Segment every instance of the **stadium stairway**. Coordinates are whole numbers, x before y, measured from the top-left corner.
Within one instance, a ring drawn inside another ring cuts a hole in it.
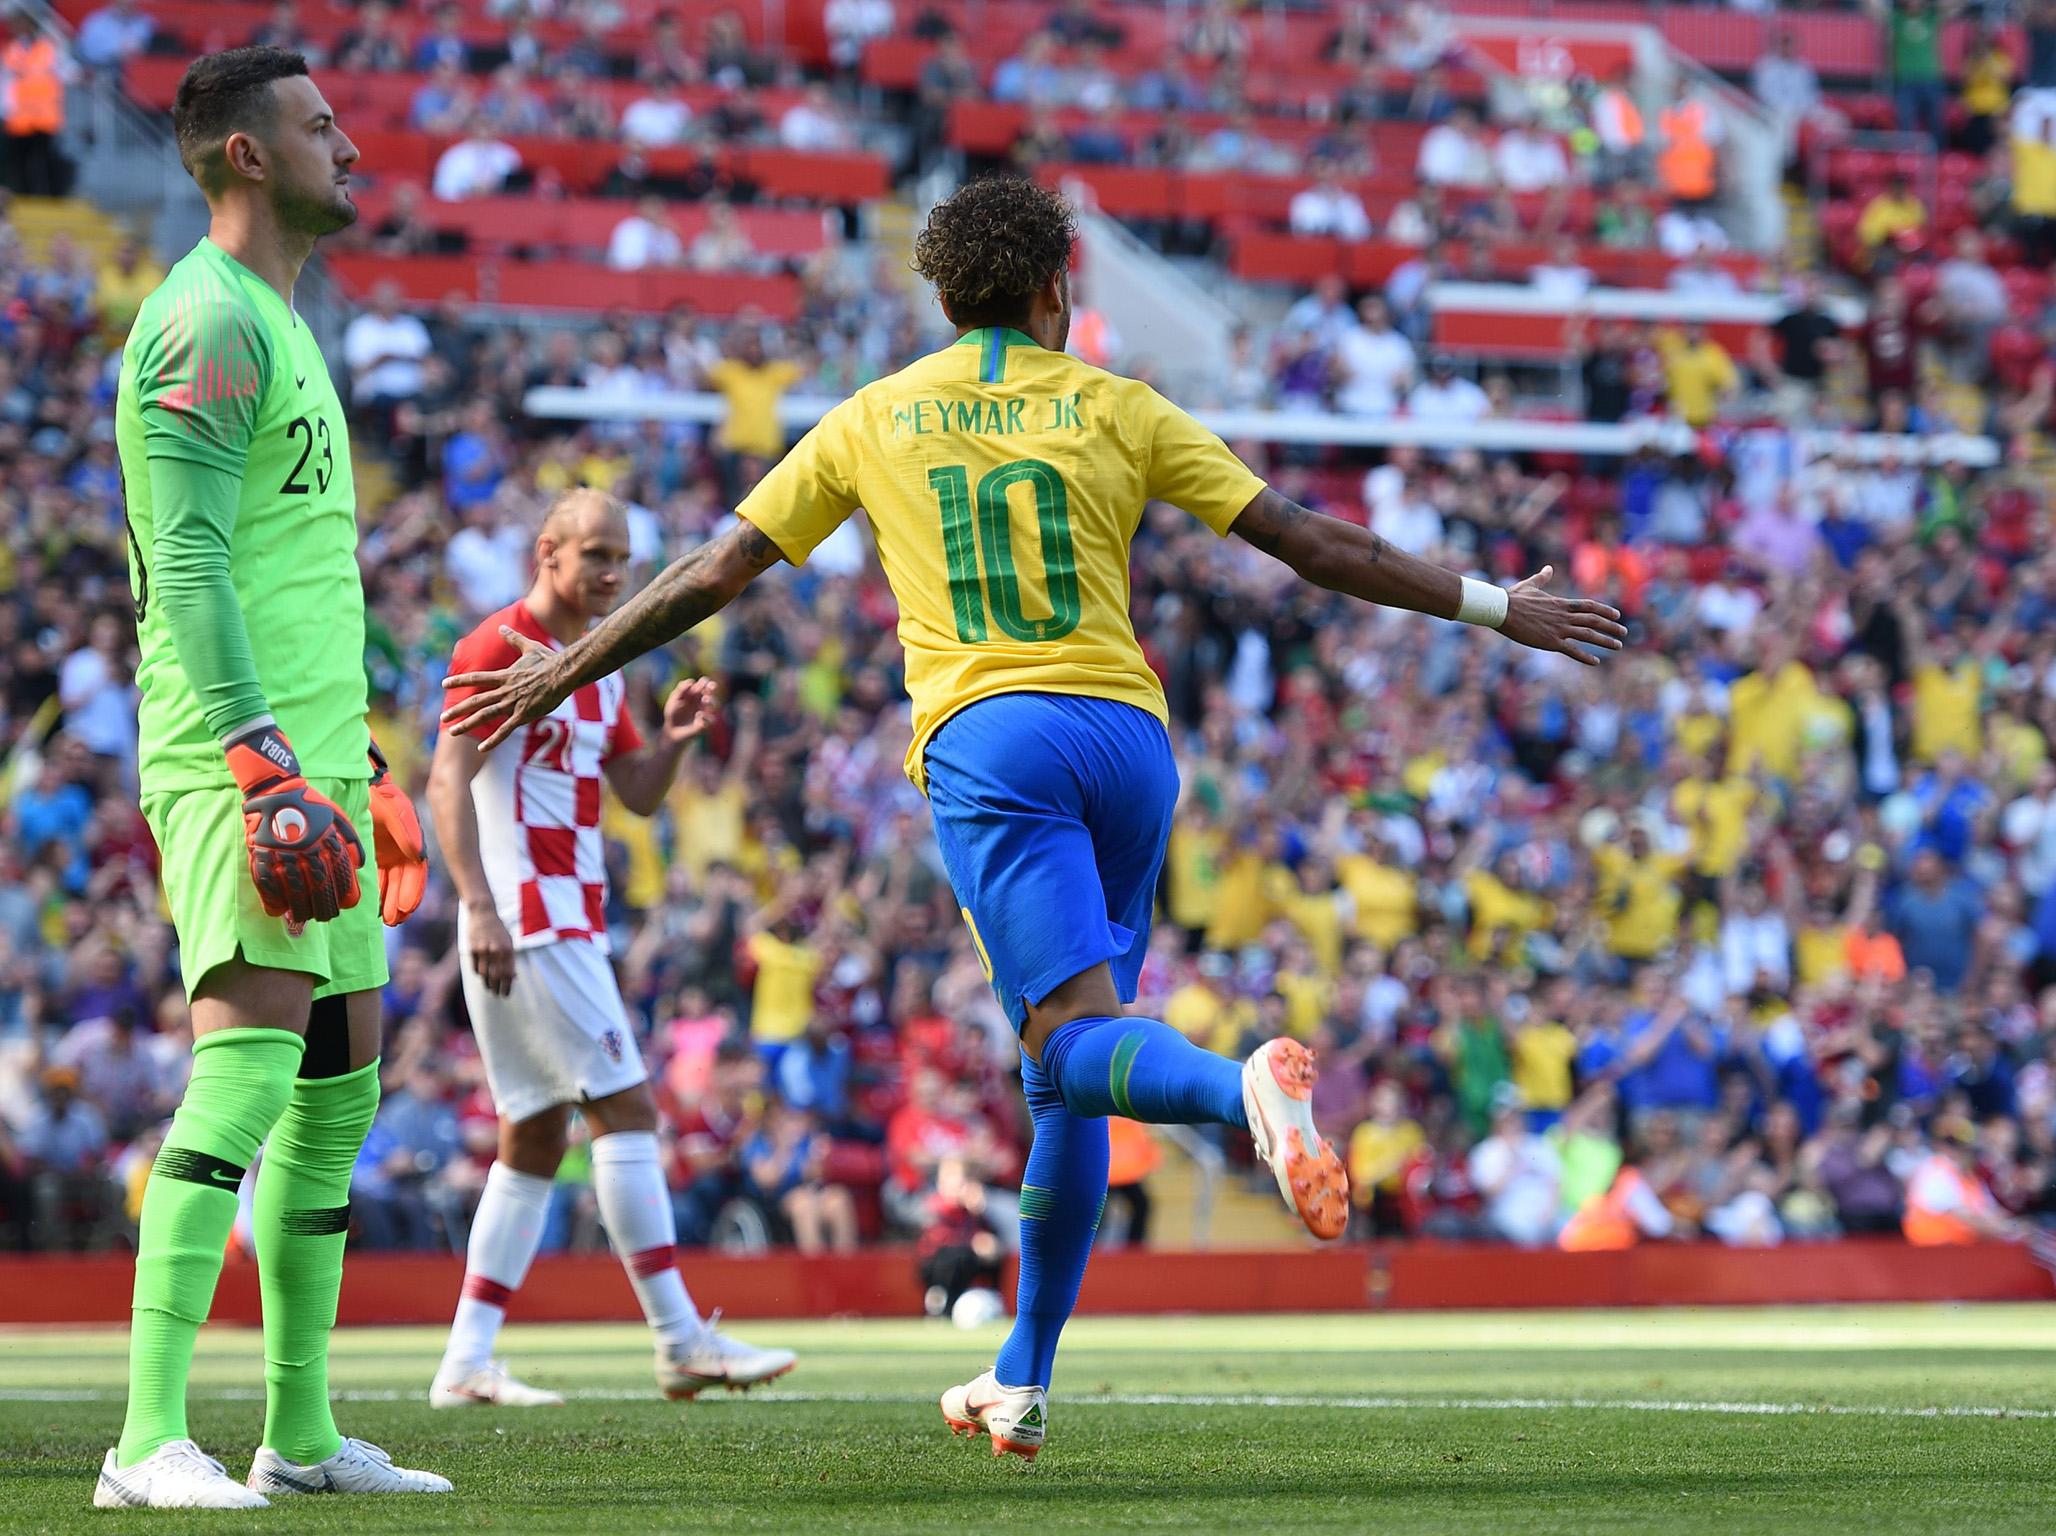
[[[107,258],[128,233],[120,221],[82,199],[17,197],[11,203],[9,220],[19,235],[29,259],[39,261],[46,255],[53,237],[62,232],[97,265]]]
[[[353,476],[360,513],[381,510],[393,500],[399,491],[398,481],[387,458],[375,448],[363,441],[359,433],[353,430],[350,439]],[[347,388],[347,384],[340,380],[338,388]]]
[[[920,307],[933,302],[926,288],[913,272],[911,266],[914,242],[921,220],[916,208],[901,195],[866,204],[863,211],[865,237],[874,248],[888,258],[885,264],[904,293]]]
[[[1275,1250],[1298,1247],[1307,1241],[1305,1230],[1280,1199],[1267,1173],[1260,1186],[1251,1182],[1247,1170],[1231,1164],[1220,1172],[1214,1187],[1212,1213],[1202,1242],[1194,1221],[1206,1172],[1178,1145],[1159,1132],[1154,1135],[1164,1159],[1146,1182],[1152,1203],[1150,1242],[1153,1247],[1183,1249],[1200,1246],[1217,1251]]]

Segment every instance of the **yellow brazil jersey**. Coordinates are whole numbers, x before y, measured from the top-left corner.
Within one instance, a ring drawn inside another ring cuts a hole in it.
[[[1750,779],[1737,776],[1719,779],[1686,778],[1674,786],[1670,798],[1671,815],[1690,832],[1693,869],[1708,877],[1719,878],[1734,872],[1748,848],[1748,821],[1756,799],[1756,788]]]
[[[1262,872],[1265,911],[1288,920],[1307,942],[1321,971],[1331,974],[1339,968],[1344,937],[1343,912],[1336,889],[1308,892],[1302,889],[1300,880],[1284,864],[1273,864]]]
[[[2012,141],[2013,163],[2012,199],[2014,212],[2027,217],[2056,217],[2056,144],[2017,137]]]
[[[1739,679],[1730,690],[1731,721],[1727,770],[1730,776],[1745,774],[1759,761],[1774,778],[1792,779],[1804,740],[1807,720],[1818,704],[1819,694],[1811,671],[1796,659],[1784,665],[1774,676],[1755,671]]]
[[[1626,959],[1645,960],[1655,957],[1677,940],[1682,898],[1676,879],[1686,861],[1682,855],[1651,852],[1638,859],[1619,846],[1609,845],[1595,850],[1594,863],[1598,879],[1594,904],[1608,925],[1609,943],[1613,953]]]
[[[1712,751],[1726,729],[1722,717],[1709,711],[1695,711],[1679,715],[1671,724],[1671,737],[1673,743],[1689,756],[1697,757]]]
[[[1488,957],[1505,937],[1519,940],[1552,921],[1553,909],[1548,901],[1505,885],[1492,871],[1477,869],[1465,876],[1465,888],[1471,910],[1470,953],[1479,960]]]
[[[1287,1001],[1286,1026],[1288,1033],[1301,1040],[1309,1039],[1326,1019],[1333,1000],[1334,985],[1328,977],[1319,973],[1303,973],[1286,971],[1275,977],[1274,988]]]
[[[1917,762],[1934,763],[1945,751],[1953,749],[1972,759],[1983,749],[1980,715],[1982,676],[1975,662],[1965,662],[1952,670],[1930,662],[1916,667],[1913,676],[1913,708],[1912,755]]]
[[[2048,745],[2041,730],[2029,722],[2007,715],[1992,717],[1989,727],[1991,744],[1998,752],[2000,762],[2007,771],[2014,786],[2024,789],[2030,785],[2049,758]]]
[[[728,451],[768,459],[777,457],[785,445],[784,430],[778,420],[777,409],[784,392],[800,379],[804,371],[792,361],[776,360],[753,365],[734,359],[724,359],[707,370],[708,381],[726,398],[727,414],[716,433],[717,446]]]
[[[861,391],[829,412],[745,499],[738,511],[798,564],[860,505],[867,513],[882,566],[900,607],[899,631],[915,718],[906,771],[924,789],[923,756],[929,738],[954,713],[986,696],[1027,691],[1099,697],[1136,705],[1167,721],[1163,690],[1144,660],[1129,618],[1129,546],[1149,500],[1172,502],[1223,535],[1264,485],[1210,432],[1148,387],[1039,346],[1020,331],[980,329]]]
[[[788,942],[767,931],[754,934],[747,941],[746,949],[758,968],[752,996],[751,1034],[759,1043],[785,1043],[806,1032],[813,1010],[813,991],[823,963],[820,952],[808,944]]]
[[[1796,979],[1801,986],[1815,987],[1848,973],[1847,942],[1851,929],[1843,924],[1814,925],[1809,923],[1798,930],[1794,942]]]
[[[1416,1122],[1407,1119],[1389,1126],[1366,1120],[1352,1132],[1348,1150],[1348,1163],[1352,1193],[1359,1205],[1367,1205],[1378,1188],[1396,1194],[1400,1188],[1402,1170],[1408,1159],[1426,1143],[1424,1132]]]
[[[1367,854],[1344,855],[1337,863],[1337,876],[1355,904],[1355,935],[1388,950],[1418,930],[1417,882],[1414,876],[1403,868],[1385,865]]]
[[[1173,924],[1188,930],[1204,930],[1214,918],[1220,875],[1220,856],[1226,841],[1217,828],[1180,821],[1174,825],[1167,848],[1167,907]]]
[[[1234,950],[1257,941],[1272,916],[1263,879],[1265,864],[1260,855],[1245,847],[1224,858],[1216,891],[1214,911],[1204,938],[1207,949]]]
[[[1575,1034],[1562,1023],[1546,1020],[1518,1028],[1512,1041],[1510,1066],[1511,1078],[1530,1110],[1561,1110],[1569,1104],[1573,1088],[1573,1065],[1578,1049]]]

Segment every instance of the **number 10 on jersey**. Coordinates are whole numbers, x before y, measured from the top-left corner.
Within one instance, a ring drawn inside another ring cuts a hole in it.
[[[964,644],[989,641],[988,616],[1008,638],[1026,643],[1058,640],[1076,628],[1081,615],[1066,489],[1057,471],[1043,460],[1019,459],[996,467],[981,477],[974,492],[965,465],[932,468],[927,478],[938,498],[953,614],[958,637]],[[1016,485],[1030,486],[1034,499],[1046,590],[1052,612],[1047,618],[1030,618],[1023,612],[1009,513],[1009,494]]]

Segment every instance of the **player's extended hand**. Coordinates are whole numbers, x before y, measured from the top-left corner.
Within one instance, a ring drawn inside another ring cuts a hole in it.
[[[490,993],[504,997],[511,993],[514,977],[514,948],[511,935],[497,913],[488,909],[467,909],[467,949],[470,963]]]
[[[1545,590],[1554,570],[1547,565],[1509,590],[1507,615],[1498,630],[1512,641],[1536,649],[1561,653],[1587,665],[1597,665],[1600,659],[1590,648],[1621,650],[1627,633],[1617,609],[1593,599],[1559,597]]]
[[[411,798],[390,778],[387,761],[374,740],[369,744],[369,756],[375,770],[369,787],[379,885],[381,917],[386,926],[399,926],[419,907],[424,895],[428,866],[422,829]]]
[[[685,679],[676,685],[666,700],[663,713],[663,736],[667,745],[682,746],[702,734],[712,722],[717,686],[712,679]]]
[[[480,752],[489,751],[519,727],[548,715],[572,691],[557,684],[552,663],[556,653],[541,643],[503,624],[499,633],[522,654],[512,666],[498,670],[451,675],[443,680],[444,690],[469,689],[477,690],[442,711],[441,726],[458,735],[478,735],[497,722],[497,726],[478,744]]]
[[[356,871],[365,862],[361,840],[341,808],[306,782],[290,744],[274,724],[266,724],[233,739],[226,748],[227,763],[242,790],[250,873],[266,913],[299,926],[311,921],[328,921],[359,901],[360,889]]]

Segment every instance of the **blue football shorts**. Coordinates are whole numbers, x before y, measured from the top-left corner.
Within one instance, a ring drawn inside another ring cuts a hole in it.
[[[1154,898],[1175,810],[1179,781],[1168,735],[1157,717],[1132,705],[1095,697],[1026,692],[985,698],[950,717],[925,748],[925,772],[935,831],[947,873],[995,993],[1018,1032],[1028,1010],[1073,976],[1109,962],[1120,1000],[1132,1003],[1147,950]]]

